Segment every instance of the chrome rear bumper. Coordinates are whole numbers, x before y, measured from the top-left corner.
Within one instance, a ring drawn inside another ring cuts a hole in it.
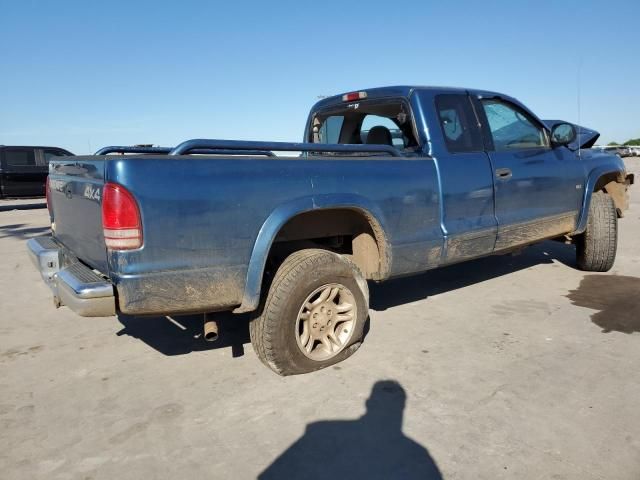
[[[111,316],[116,314],[114,289],[113,285],[97,273],[75,259],[71,259],[63,254],[63,247],[50,236],[32,238],[28,240],[27,245],[31,260],[39,271],[45,283],[49,286],[53,293],[56,306],[67,306],[79,315],[88,317]]]

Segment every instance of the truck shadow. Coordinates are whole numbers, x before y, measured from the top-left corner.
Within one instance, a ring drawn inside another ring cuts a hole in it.
[[[375,311],[383,311],[396,306],[425,299],[432,296],[466,287],[541,264],[551,264],[555,261],[574,268],[576,264],[575,253],[575,247],[554,241],[546,241],[526,248],[520,253],[516,255],[510,255],[490,256],[437,269],[415,276],[400,278],[377,284],[370,282],[370,308]]]
[[[233,358],[244,355],[244,345],[250,343],[249,330],[250,315],[235,315],[229,312],[216,314],[216,319],[219,325],[220,334],[218,340],[214,342],[206,342],[203,337],[203,314],[195,315],[160,317],[138,317],[119,314],[118,319],[124,328],[115,334],[119,336],[128,335],[137,338],[164,355],[170,356],[186,354],[197,351],[204,351],[225,348],[231,348]]]
[[[555,261],[573,267],[575,266],[575,248],[558,242],[549,241],[527,248],[520,255],[494,256],[467,262],[431,271],[424,274],[369,285],[371,294],[370,306],[371,310],[380,311],[424,299],[445,292],[455,290],[541,264],[549,264]],[[250,343],[249,330],[250,315],[235,315],[229,312],[216,314],[220,332],[219,340],[210,343],[203,340],[203,315],[174,316],[170,317],[135,317],[119,315],[118,319],[124,327],[117,335],[127,335],[137,338],[164,355],[170,356],[187,354],[196,351],[203,351],[224,348],[231,348],[233,357],[243,356],[245,344]],[[369,321],[365,327],[365,336],[368,331]]]

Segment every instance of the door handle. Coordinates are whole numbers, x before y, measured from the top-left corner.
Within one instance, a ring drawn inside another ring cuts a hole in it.
[[[507,179],[511,177],[512,175],[512,171],[508,168],[497,168],[495,172],[497,177],[501,179]]]

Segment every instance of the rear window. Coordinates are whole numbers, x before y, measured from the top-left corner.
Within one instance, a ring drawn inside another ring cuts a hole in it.
[[[5,162],[7,167],[16,166],[36,166],[35,154],[33,149],[5,149],[4,154]]]
[[[392,145],[397,148],[401,149],[405,148],[405,139],[403,133],[393,119],[376,115],[367,115],[364,119],[360,131],[360,137],[363,144],[367,143],[368,135],[371,129],[377,126],[381,126],[388,129],[391,134]]]
[[[376,144],[393,146],[401,150],[419,146],[414,132],[408,105],[403,100],[379,100],[377,101],[362,101],[355,103],[346,103],[342,106],[334,107],[327,111],[319,111],[314,115],[309,141],[314,143],[333,144]]]

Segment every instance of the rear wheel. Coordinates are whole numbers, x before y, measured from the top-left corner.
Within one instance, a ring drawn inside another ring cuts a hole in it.
[[[611,269],[615,261],[617,246],[617,212],[612,198],[603,191],[593,192],[589,209],[586,231],[577,238],[576,247],[578,268],[586,271],[605,272]]]
[[[366,282],[357,267],[345,257],[329,251],[314,249],[297,251],[289,256],[279,268],[273,280],[261,315],[250,323],[251,342],[256,353],[263,363],[280,375],[289,375],[305,373],[324,368],[344,360],[356,351],[362,340],[364,326],[368,315],[368,291]]]

